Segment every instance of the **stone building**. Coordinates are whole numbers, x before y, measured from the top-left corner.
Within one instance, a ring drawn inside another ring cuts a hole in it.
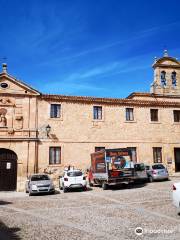
[[[153,65],[154,73],[154,80],[151,86],[150,93],[133,93],[124,99],[101,98],[42,94],[24,83],[11,76],[7,72],[7,66],[3,63],[3,70],[0,74],[0,190],[24,190],[25,179],[32,173],[37,172],[43,172],[52,173],[54,177],[58,177],[64,166],[70,165],[85,169],[89,167],[90,163],[90,153],[102,148],[114,148],[127,147],[132,150],[134,161],[147,163],[160,162],[166,165],[170,172],[173,174],[180,171],[180,62],[173,58],[168,56],[166,51],[161,59],[156,59]]]

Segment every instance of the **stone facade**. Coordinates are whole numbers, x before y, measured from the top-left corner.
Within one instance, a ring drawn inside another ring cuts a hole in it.
[[[35,172],[46,172],[57,178],[65,166],[71,165],[79,168],[86,169],[90,166],[90,154],[95,151],[95,147],[115,148],[128,147],[136,149],[136,158],[137,162],[153,163],[154,157],[153,148],[161,148],[162,161],[167,167],[171,173],[175,173],[175,160],[179,165],[178,153],[175,158],[175,149],[180,149],[180,121],[174,121],[174,110],[180,111],[180,63],[174,58],[168,57],[166,52],[166,55],[155,62],[153,66],[155,75],[153,83],[151,86],[151,93],[133,93],[125,99],[96,98],[86,97],[78,97],[58,95],[50,95],[42,94],[11,76],[7,73],[6,64],[3,65],[3,71],[0,75],[0,149],[11,149],[17,156],[17,190],[24,190],[25,181],[28,176]],[[60,161],[56,164],[50,164],[50,147],[60,147]],[[102,119],[94,119],[93,112],[93,106],[102,107]],[[51,104],[60,105],[60,113],[58,117],[51,117]],[[158,109],[158,121],[152,121],[151,115],[151,109]],[[127,122],[126,115],[127,108],[133,109],[133,119]],[[165,84],[161,75],[161,71],[165,71]],[[172,72],[175,72],[175,78],[172,79]],[[47,132],[47,126],[51,128]]]

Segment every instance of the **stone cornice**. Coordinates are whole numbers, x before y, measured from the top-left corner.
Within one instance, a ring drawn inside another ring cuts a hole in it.
[[[41,99],[49,101],[66,102],[73,103],[90,104],[117,105],[133,107],[133,106],[142,107],[155,107],[170,108],[168,107],[180,108],[180,102],[176,102],[172,101],[173,102],[165,101],[158,101],[156,100],[154,95],[147,93],[142,93],[142,96],[153,97],[154,97],[154,100],[144,100],[140,99],[140,100],[131,99],[130,95],[129,97],[125,99],[113,98],[103,98],[87,97],[73,96],[55,95],[51,95],[43,94],[41,97]],[[166,98],[166,96],[163,97]]]
[[[25,141],[26,142],[35,141],[39,141],[39,138],[22,138],[24,137],[20,138],[17,138],[13,137],[15,138],[10,137],[12,138],[8,137],[0,137],[0,142],[9,141],[7,142],[12,142],[16,141],[14,142],[19,141],[17,142],[21,141],[19,142]]]
[[[165,56],[161,58],[156,61],[155,62],[152,66],[153,68],[160,67],[165,67],[167,68],[168,66],[172,68],[180,68],[180,62],[175,58],[167,56]],[[163,64],[164,61],[170,61],[174,63],[173,65],[171,64]]]

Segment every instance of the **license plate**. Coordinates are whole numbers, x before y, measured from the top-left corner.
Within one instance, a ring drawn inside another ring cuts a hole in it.
[[[48,188],[46,187],[40,187],[39,190],[48,190]]]

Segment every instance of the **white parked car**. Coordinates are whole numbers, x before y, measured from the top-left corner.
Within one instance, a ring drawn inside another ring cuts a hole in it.
[[[77,169],[74,169],[70,170],[65,170],[63,175],[59,180],[59,186],[62,191],[67,192],[68,189],[81,188],[79,189],[87,190],[87,183],[86,178],[82,172],[83,171],[81,171]]]
[[[173,186],[173,205],[177,207],[179,212],[180,212],[180,182],[176,183],[174,183]]]

